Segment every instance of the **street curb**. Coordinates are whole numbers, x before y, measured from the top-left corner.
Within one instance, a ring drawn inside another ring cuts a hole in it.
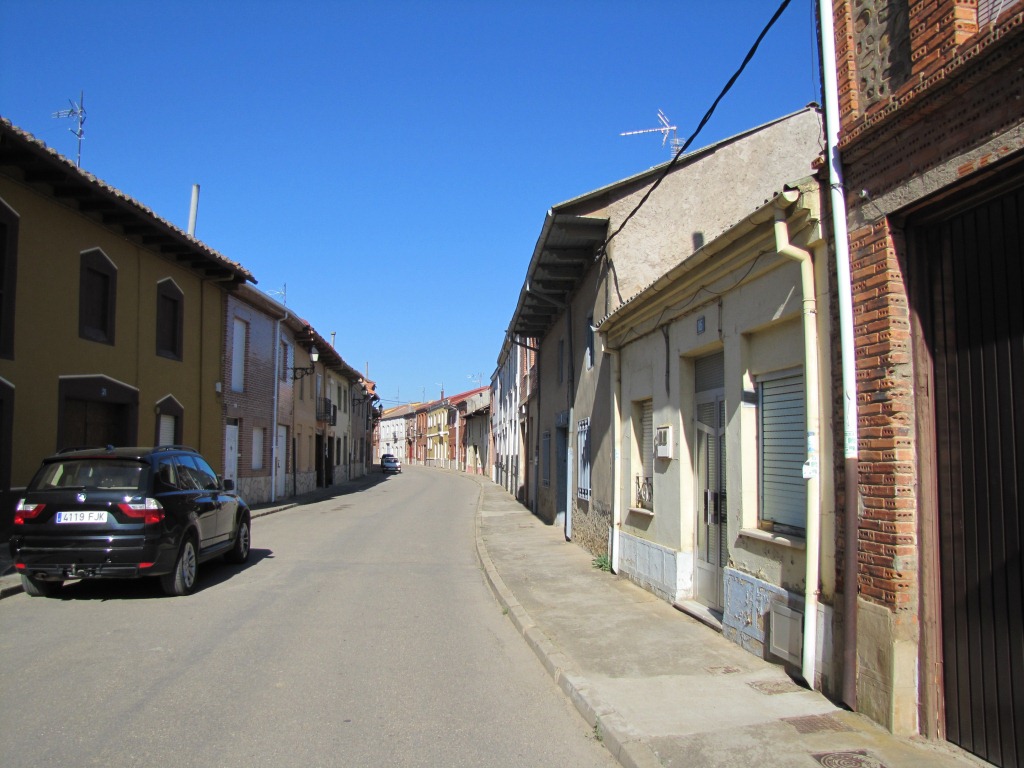
[[[0,600],[23,592],[23,588],[20,577],[16,574],[0,577]],[[3,583],[5,581],[10,583]]]
[[[557,685],[569,699],[588,725],[594,729],[596,737],[624,768],[660,768],[662,764],[653,751],[642,739],[642,735],[632,728],[615,710],[600,699],[584,676],[576,669],[572,660],[559,650],[532,619],[505,583],[493,564],[480,531],[481,515],[483,503],[483,483],[477,482],[480,487],[475,518],[476,551],[490,589],[505,613]]]
[[[294,502],[279,506],[257,510],[250,510],[250,519],[256,519],[262,517],[267,516],[290,509],[300,506],[299,502]]]

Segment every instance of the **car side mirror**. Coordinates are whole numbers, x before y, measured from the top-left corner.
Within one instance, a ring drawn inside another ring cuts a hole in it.
[[[226,491],[235,491],[235,484],[234,480],[230,478],[227,478],[222,481],[223,489]]]

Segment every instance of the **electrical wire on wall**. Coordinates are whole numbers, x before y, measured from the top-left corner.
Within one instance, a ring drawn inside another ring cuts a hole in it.
[[[792,0],[783,0],[769,21],[758,36],[739,67],[730,78],[693,132],[685,141],[667,164],[649,189],[598,249],[598,258],[607,257],[607,248],[610,243],[624,228],[643,206],[671,171],[704,128],[725,96],[731,89],[754,56],[760,44],[788,6]]]

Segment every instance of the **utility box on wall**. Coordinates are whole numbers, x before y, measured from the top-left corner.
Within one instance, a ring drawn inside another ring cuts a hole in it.
[[[672,429],[670,425],[664,425],[657,427],[655,438],[655,457],[661,459],[672,459]]]

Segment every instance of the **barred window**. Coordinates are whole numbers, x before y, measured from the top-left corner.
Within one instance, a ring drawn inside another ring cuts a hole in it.
[[[591,499],[591,452],[589,428],[589,418],[578,421],[577,441],[578,488],[577,493],[578,498],[587,500]]]

